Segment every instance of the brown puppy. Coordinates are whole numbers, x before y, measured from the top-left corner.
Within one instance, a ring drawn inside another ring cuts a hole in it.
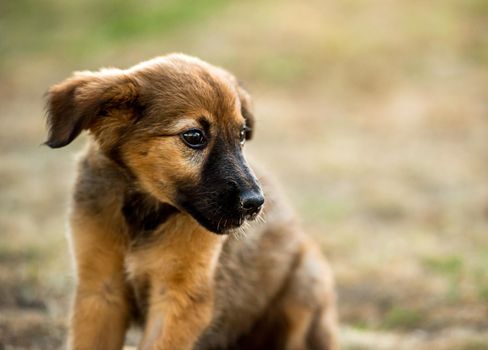
[[[175,54],[147,61],[126,70],[106,69],[96,72],[80,72],[49,90],[47,103],[49,134],[46,144],[54,148],[68,145],[82,130],[88,130],[91,139],[79,162],[79,171],[70,216],[72,250],[76,261],[77,285],[70,328],[69,347],[78,350],[109,350],[122,348],[126,330],[132,320],[137,320],[145,327],[139,349],[336,349],[335,306],[332,278],[327,264],[318,250],[294,223],[293,217],[263,176],[254,176],[242,153],[244,142],[252,136],[254,125],[249,96],[230,73],[189,56]]]

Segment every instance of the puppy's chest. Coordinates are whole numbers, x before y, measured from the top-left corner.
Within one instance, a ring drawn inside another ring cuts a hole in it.
[[[196,273],[202,276],[207,276],[215,267],[218,256],[225,237],[216,235],[206,230],[189,216],[181,213],[175,208],[170,205],[156,201],[144,194],[132,193],[126,197],[122,207],[122,212],[129,238],[129,244],[125,260],[127,275],[130,280],[139,281],[149,275],[153,278],[162,279],[188,280],[188,276],[192,276]]]
[[[144,322],[147,312],[149,298],[165,298],[166,293],[173,295],[199,295],[200,291],[208,291],[213,282],[221,250],[225,237],[215,235],[199,228],[198,224],[182,215],[173,215],[152,231],[140,231],[133,241],[125,257],[125,266],[127,281],[132,292],[134,319],[140,322]]]

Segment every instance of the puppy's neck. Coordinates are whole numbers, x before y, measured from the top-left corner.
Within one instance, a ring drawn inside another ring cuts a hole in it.
[[[179,213],[176,208],[169,204],[161,202],[149,194],[135,190],[131,190],[125,194],[122,208],[122,212],[132,236],[138,236],[138,235],[153,231],[158,227],[169,219],[173,215]]]

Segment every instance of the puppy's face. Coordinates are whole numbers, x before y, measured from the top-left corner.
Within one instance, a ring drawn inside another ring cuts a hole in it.
[[[128,70],[103,70],[97,73],[83,72],[50,89],[48,100],[48,121],[50,132],[47,144],[52,147],[60,147],[69,143],[85,128],[94,135],[102,151],[130,173],[142,188],[160,200],[188,213],[203,226],[212,232],[221,233],[240,226],[244,220],[255,218],[263,205],[264,199],[259,184],[244,158],[243,149],[245,141],[251,138],[254,123],[250,110],[249,96],[238,84],[234,77],[227,72],[194,58],[182,55],[171,55],[140,64]]]

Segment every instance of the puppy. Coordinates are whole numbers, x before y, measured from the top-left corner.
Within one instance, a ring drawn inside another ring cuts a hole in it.
[[[78,165],[78,173],[70,214],[70,241],[76,269],[77,285],[72,309],[69,333],[69,348],[79,350],[113,350],[123,348],[125,332],[133,320],[144,327],[138,349],[182,350],[187,349],[282,349],[293,350],[316,349],[326,350],[336,349],[335,302],[332,277],[327,264],[316,247],[295,224],[292,214],[263,175],[253,173],[244,156],[242,147],[252,136],[255,128],[249,95],[230,73],[195,58],[180,54],[173,54],[144,62],[126,70],[104,69],[97,72],[77,72],[70,78],[50,88],[47,95],[48,146],[55,148],[66,146],[85,129],[91,137]]]

